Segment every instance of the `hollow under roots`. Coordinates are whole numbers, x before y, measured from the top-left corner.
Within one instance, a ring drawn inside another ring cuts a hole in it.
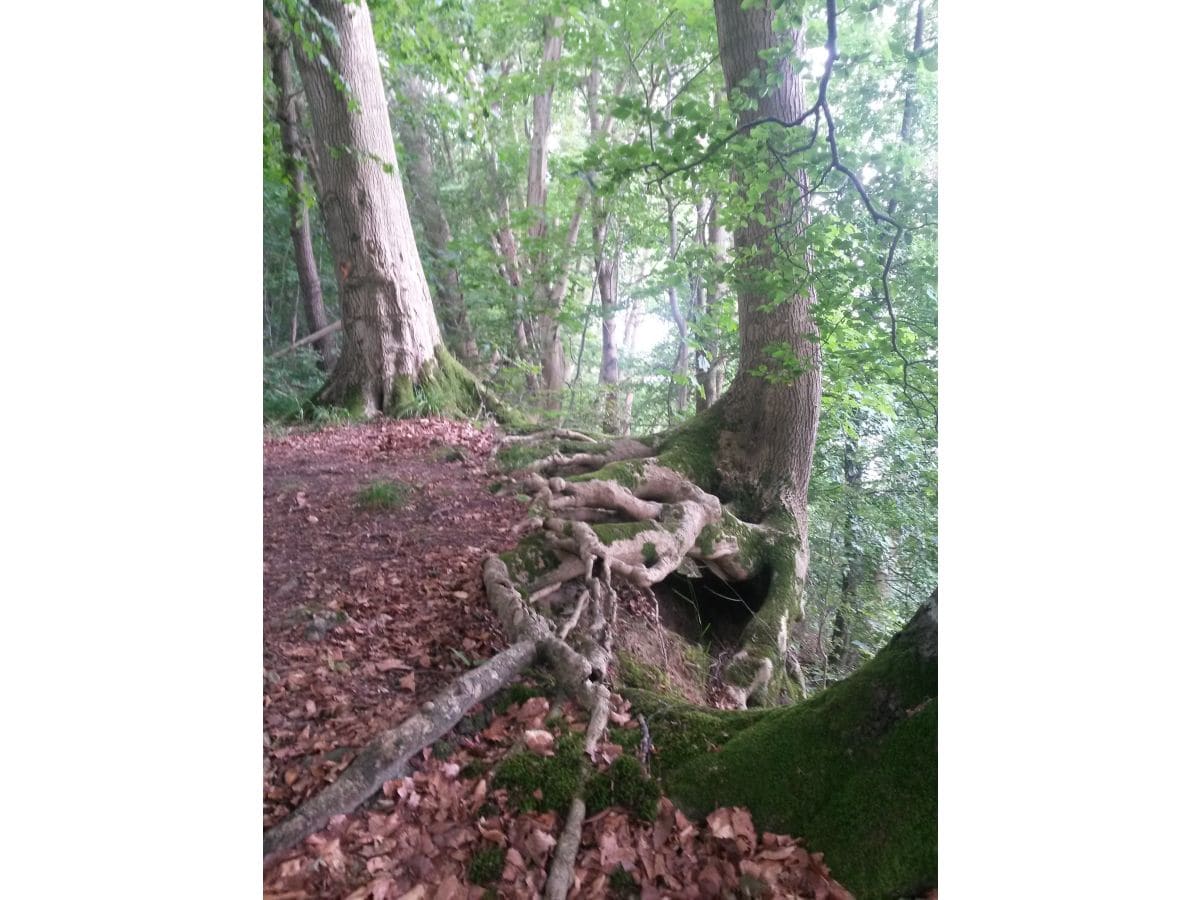
[[[590,630],[607,650],[611,647],[613,579],[618,578],[645,590],[678,572],[697,579],[707,572],[726,583],[751,581],[767,585],[741,637],[740,645],[722,674],[726,691],[734,704],[771,703],[804,692],[795,667],[786,666],[790,628],[802,615],[803,560],[798,532],[786,518],[776,517],[766,524],[740,522],[714,494],[708,493],[679,471],[660,462],[643,443],[627,441],[570,456],[556,451],[527,465],[520,478],[524,490],[531,495],[535,530],[507,560],[519,592],[545,616],[563,615],[567,623],[579,617],[590,602],[597,613]]]

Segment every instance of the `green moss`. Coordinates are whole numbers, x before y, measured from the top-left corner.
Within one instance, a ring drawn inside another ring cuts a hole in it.
[[[623,807],[642,820],[649,822],[654,820],[661,791],[657,783],[643,773],[637,759],[632,756],[623,754],[614,761],[607,771],[594,773],[587,783],[584,797],[589,813],[616,806]]]
[[[432,754],[436,759],[444,761],[450,758],[454,751],[454,745],[446,740],[439,740],[432,745]]]
[[[490,409],[500,422],[514,427],[528,424],[527,418],[501,401],[490,391],[441,344],[434,348],[434,358],[426,362],[416,380],[406,375],[396,377],[388,408],[389,414],[399,418],[417,417],[438,415],[453,418],[467,418],[476,414],[481,406]]]
[[[495,458],[497,464],[502,470],[511,471],[522,469],[536,461],[554,452],[554,448],[551,444],[534,442],[530,443],[512,444],[498,451]]]
[[[757,717],[724,742],[714,741],[699,713],[684,713],[682,722],[667,729],[652,726],[668,793],[691,815],[702,815],[719,806],[744,805],[751,809],[758,828],[804,836],[812,849],[823,851],[837,878],[863,900],[923,889],[936,883],[936,681],[936,660],[925,660],[901,634],[883,653],[846,680],[799,706],[733,715]],[[701,742],[722,743],[717,753],[695,746]]]
[[[613,481],[622,486],[632,491],[637,489],[642,482],[644,474],[645,460],[641,459],[632,459],[609,463],[595,471],[570,477],[566,480],[579,482],[595,480]],[[604,452],[594,450],[590,452]]]
[[[653,542],[645,541],[642,547],[642,555],[644,562],[647,566],[653,566],[658,560],[658,551],[656,546]]]
[[[539,532],[527,536],[520,541],[514,550],[499,554],[508,569],[510,577],[518,589],[524,591],[539,575],[554,569],[559,565],[559,559],[546,544],[543,535]]]
[[[670,700],[657,691],[627,688],[621,692],[631,701],[634,710],[646,717],[655,751],[651,759],[651,772],[661,775],[673,770],[694,758],[717,750],[744,730],[756,724],[769,714],[767,710],[733,711],[694,708],[680,701]]]
[[[720,404],[689,419],[658,441],[658,462],[685,475],[702,488],[712,493],[717,493],[719,477],[715,460],[723,418]]]
[[[608,882],[609,896],[623,900],[632,900],[640,896],[640,887],[635,877],[619,865],[608,874]]]
[[[370,509],[403,508],[407,506],[411,501],[414,491],[412,486],[403,482],[382,480],[373,482],[358,491],[355,497],[355,503],[359,508]]]
[[[591,526],[597,537],[606,545],[610,546],[618,542],[633,539],[644,533],[659,530],[657,523],[651,522],[631,522],[627,523],[596,523]]]
[[[479,759],[472,759],[462,768],[459,774],[462,779],[469,780],[474,780],[483,777],[489,770],[487,763]]]
[[[478,851],[473,855],[468,865],[467,873],[468,879],[471,883],[481,886],[486,886],[498,880],[503,873],[504,863],[504,852],[500,847],[490,846]]]
[[[508,789],[510,802],[521,811],[557,811],[565,813],[583,782],[583,737],[573,733],[567,733],[557,738],[554,757],[542,757],[526,751],[516,753],[502,761],[495,771],[494,787]],[[540,789],[541,797],[534,795]]]
[[[651,665],[644,664],[631,655],[623,651],[618,651],[617,656],[618,667],[617,676],[618,683],[623,687],[652,691],[663,692],[669,690],[669,682],[665,673],[660,669]]]

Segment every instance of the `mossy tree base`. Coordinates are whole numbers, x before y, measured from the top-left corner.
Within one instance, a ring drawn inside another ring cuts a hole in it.
[[[748,806],[759,828],[805,837],[811,849],[822,851],[838,878],[862,900],[921,895],[937,883],[937,603],[935,594],[882,652],[851,677],[804,703],[784,709],[718,713],[675,705],[650,692],[625,691],[635,707],[647,716],[657,749],[656,766],[669,796],[689,815],[702,816],[719,806]]]
[[[434,356],[422,366],[417,377],[399,374],[387,385],[380,385],[364,374],[357,376],[339,368],[313,399],[314,404],[346,409],[354,418],[370,418],[382,413],[398,418],[439,416],[460,419],[472,418],[486,410],[506,427],[525,428],[531,425],[525,416],[501,400],[441,344],[434,348]]]
[[[534,497],[534,521],[539,530],[524,540],[522,551],[508,558],[518,590],[548,610],[574,604],[581,579],[595,575],[607,584],[615,576],[643,589],[662,581],[683,567],[694,572],[699,564],[730,584],[765,578],[767,586],[741,639],[739,650],[721,676],[735,705],[789,703],[804,696],[800,667],[788,664],[791,628],[802,617],[806,550],[800,523],[785,510],[774,510],[758,525],[736,517],[737,500],[727,505],[712,490],[731,480],[721,471],[733,463],[717,459],[724,409],[718,405],[662,438],[615,440],[573,433],[528,435],[508,441],[497,456],[505,467],[521,466],[523,490]]]

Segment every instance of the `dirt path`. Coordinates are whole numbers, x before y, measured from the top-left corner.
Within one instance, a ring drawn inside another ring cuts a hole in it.
[[[433,420],[409,420],[290,434],[264,443],[264,827],[272,826],[349,764],[351,752],[378,732],[395,725],[453,677],[504,646],[500,629],[484,598],[480,575],[484,555],[512,547],[524,513],[522,503],[490,494],[486,460],[495,437],[463,424]],[[374,482],[394,483],[403,505],[392,508],[364,508],[358,494]]]

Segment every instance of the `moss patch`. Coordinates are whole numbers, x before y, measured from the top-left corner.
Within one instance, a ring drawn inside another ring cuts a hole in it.
[[[467,873],[468,879],[471,883],[482,886],[488,885],[498,880],[503,872],[504,862],[504,851],[499,847],[487,847],[476,852],[472,857],[468,865]]]
[[[590,526],[602,543],[609,546],[621,541],[633,539],[646,532],[660,530],[656,522],[640,521],[639,522],[617,523],[597,523]]]
[[[641,483],[643,476],[646,459],[629,459],[609,463],[595,471],[572,476],[566,480],[580,482],[593,480],[612,481],[632,491],[636,489]],[[604,452],[599,450],[594,450],[590,452]]]
[[[702,713],[686,713],[677,726],[652,728],[668,792],[688,814],[702,815],[719,806],[748,805],[759,828],[805,837],[812,849],[823,851],[837,878],[863,900],[908,892],[916,893],[936,883],[936,720],[937,661],[923,659],[902,632],[885,651],[851,677],[805,703],[789,708],[732,714],[737,718],[754,717],[714,753],[699,744],[715,742]]]
[[[609,896],[621,900],[631,900],[640,896],[640,887],[635,877],[619,865],[608,874],[608,882]]]
[[[718,493],[719,479],[715,456],[723,418],[720,405],[711,408],[689,419],[663,437],[658,448],[658,463],[684,474],[709,493]]]
[[[669,679],[663,671],[657,667],[643,663],[630,654],[623,651],[618,651],[617,656],[618,667],[617,678],[619,686],[649,691],[664,692],[669,690]]]
[[[583,737],[573,733],[567,733],[557,738],[554,757],[542,757],[526,751],[519,752],[503,760],[495,770],[494,787],[508,789],[510,803],[521,811],[556,811],[565,813],[583,783]]]
[[[525,416],[499,399],[472,373],[457,360],[443,344],[434,348],[434,358],[426,363],[415,381],[407,376],[400,376],[396,379],[388,409],[388,413],[398,418],[424,417],[437,415],[459,419],[472,417],[483,407],[489,408],[500,422],[513,427],[526,427],[529,423]]]
[[[544,537],[541,533],[534,533],[522,539],[514,550],[499,554],[501,559],[505,562],[514,585],[523,595],[527,595],[529,586],[539,576],[556,568],[559,564],[559,559],[551,549],[546,545]]]
[[[614,761],[607,771],[594,773],[587,783],[584,798],[589,814],[615,806],[623,807],[643,821],[651,822],[655,819],[660,791],[658,783],[644,775],[636,758],[623,754]]]

